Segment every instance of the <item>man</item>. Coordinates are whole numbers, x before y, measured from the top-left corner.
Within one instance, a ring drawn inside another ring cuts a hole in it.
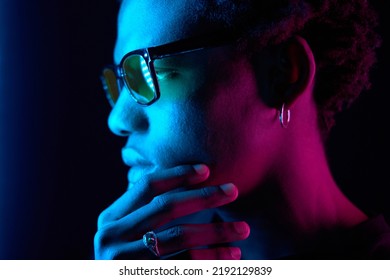
[[[364,235],[368,228],[375,228],[384,221],[382,217],[371,219],[350,201],[340,190],[330,172],[324,147],[324,139],[333,122],[333,116],[344,102],[350,103],[369,83],[367,78],[379,40],[370,26],[375,22],[375,15],[365,1],[354,1],[342,5],[333,1],[245,1],[148,0],[140,1],[128,0],[122,2],[118,20],[118,35],[114,54],[116,66],[105,68],[103,81],[113,107],[108,123],[113,133],[128,138],[122,153],[124,163],[130,167],[128,190],[100,215],[95,240],[95,258],[100,259],[130,258],[134,259],[167,258],[220,259],[339,258],[376,258],[389,239],[383,238],[389,231],[385,224],[371,236]],[[349,238],[349,232],[356,232],[360,226],[364,238]]]

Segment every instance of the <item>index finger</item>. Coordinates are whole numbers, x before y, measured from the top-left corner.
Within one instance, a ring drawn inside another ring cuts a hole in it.
[[[209,177],[209,168],[203,164],[199,164],[195,165],[182,165],[167,169],[157,171],[151,174],[146,175],[139,180],[112,204],[101,213],[98,219],[98,228],[106,224],[120,219],[144,205],[148,203],[156,196],[166,192],[174,190],[181,187],[195,185],[204,181]]]

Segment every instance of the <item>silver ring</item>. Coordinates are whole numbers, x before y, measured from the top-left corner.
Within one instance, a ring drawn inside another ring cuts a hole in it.
[[[156,234],[153,231],[149,231],[143,235],[143,242],[144,244],[155,256],[160,257],[160,254],[158,248],[158,242]]]

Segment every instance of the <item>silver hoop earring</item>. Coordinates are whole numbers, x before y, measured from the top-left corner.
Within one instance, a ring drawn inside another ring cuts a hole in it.
[[[290,111],[289,109],[285,110],[285,104],[283,103],[280,111],[279,118],[280,123],[283,128],[287,128],[290,121]]]

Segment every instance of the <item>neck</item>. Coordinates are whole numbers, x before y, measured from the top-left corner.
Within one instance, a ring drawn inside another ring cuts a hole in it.
[[[329,232],[352,227],[367,219],[366,215],[360,210],[344,195],[335,182],[330,172],[321,140],[313,141],[316,137],[311,137],[306,134],[300,134],[305,135],[305,139],[294,139],[293,135],[289,139],[289,145],[288,150],[282,151],[283,156],[277,164],[278,168],[268,179],[256,188],[256,192],[238,199],[234,204],[222,208],[217,212],[223,220],[242,220],[247,222],[252,230],[248,239],[237,244],[242,250],[243,258],[252,259],[274,259],[293,254],[302,253],[307,246],[316,245],[317,237]]]

